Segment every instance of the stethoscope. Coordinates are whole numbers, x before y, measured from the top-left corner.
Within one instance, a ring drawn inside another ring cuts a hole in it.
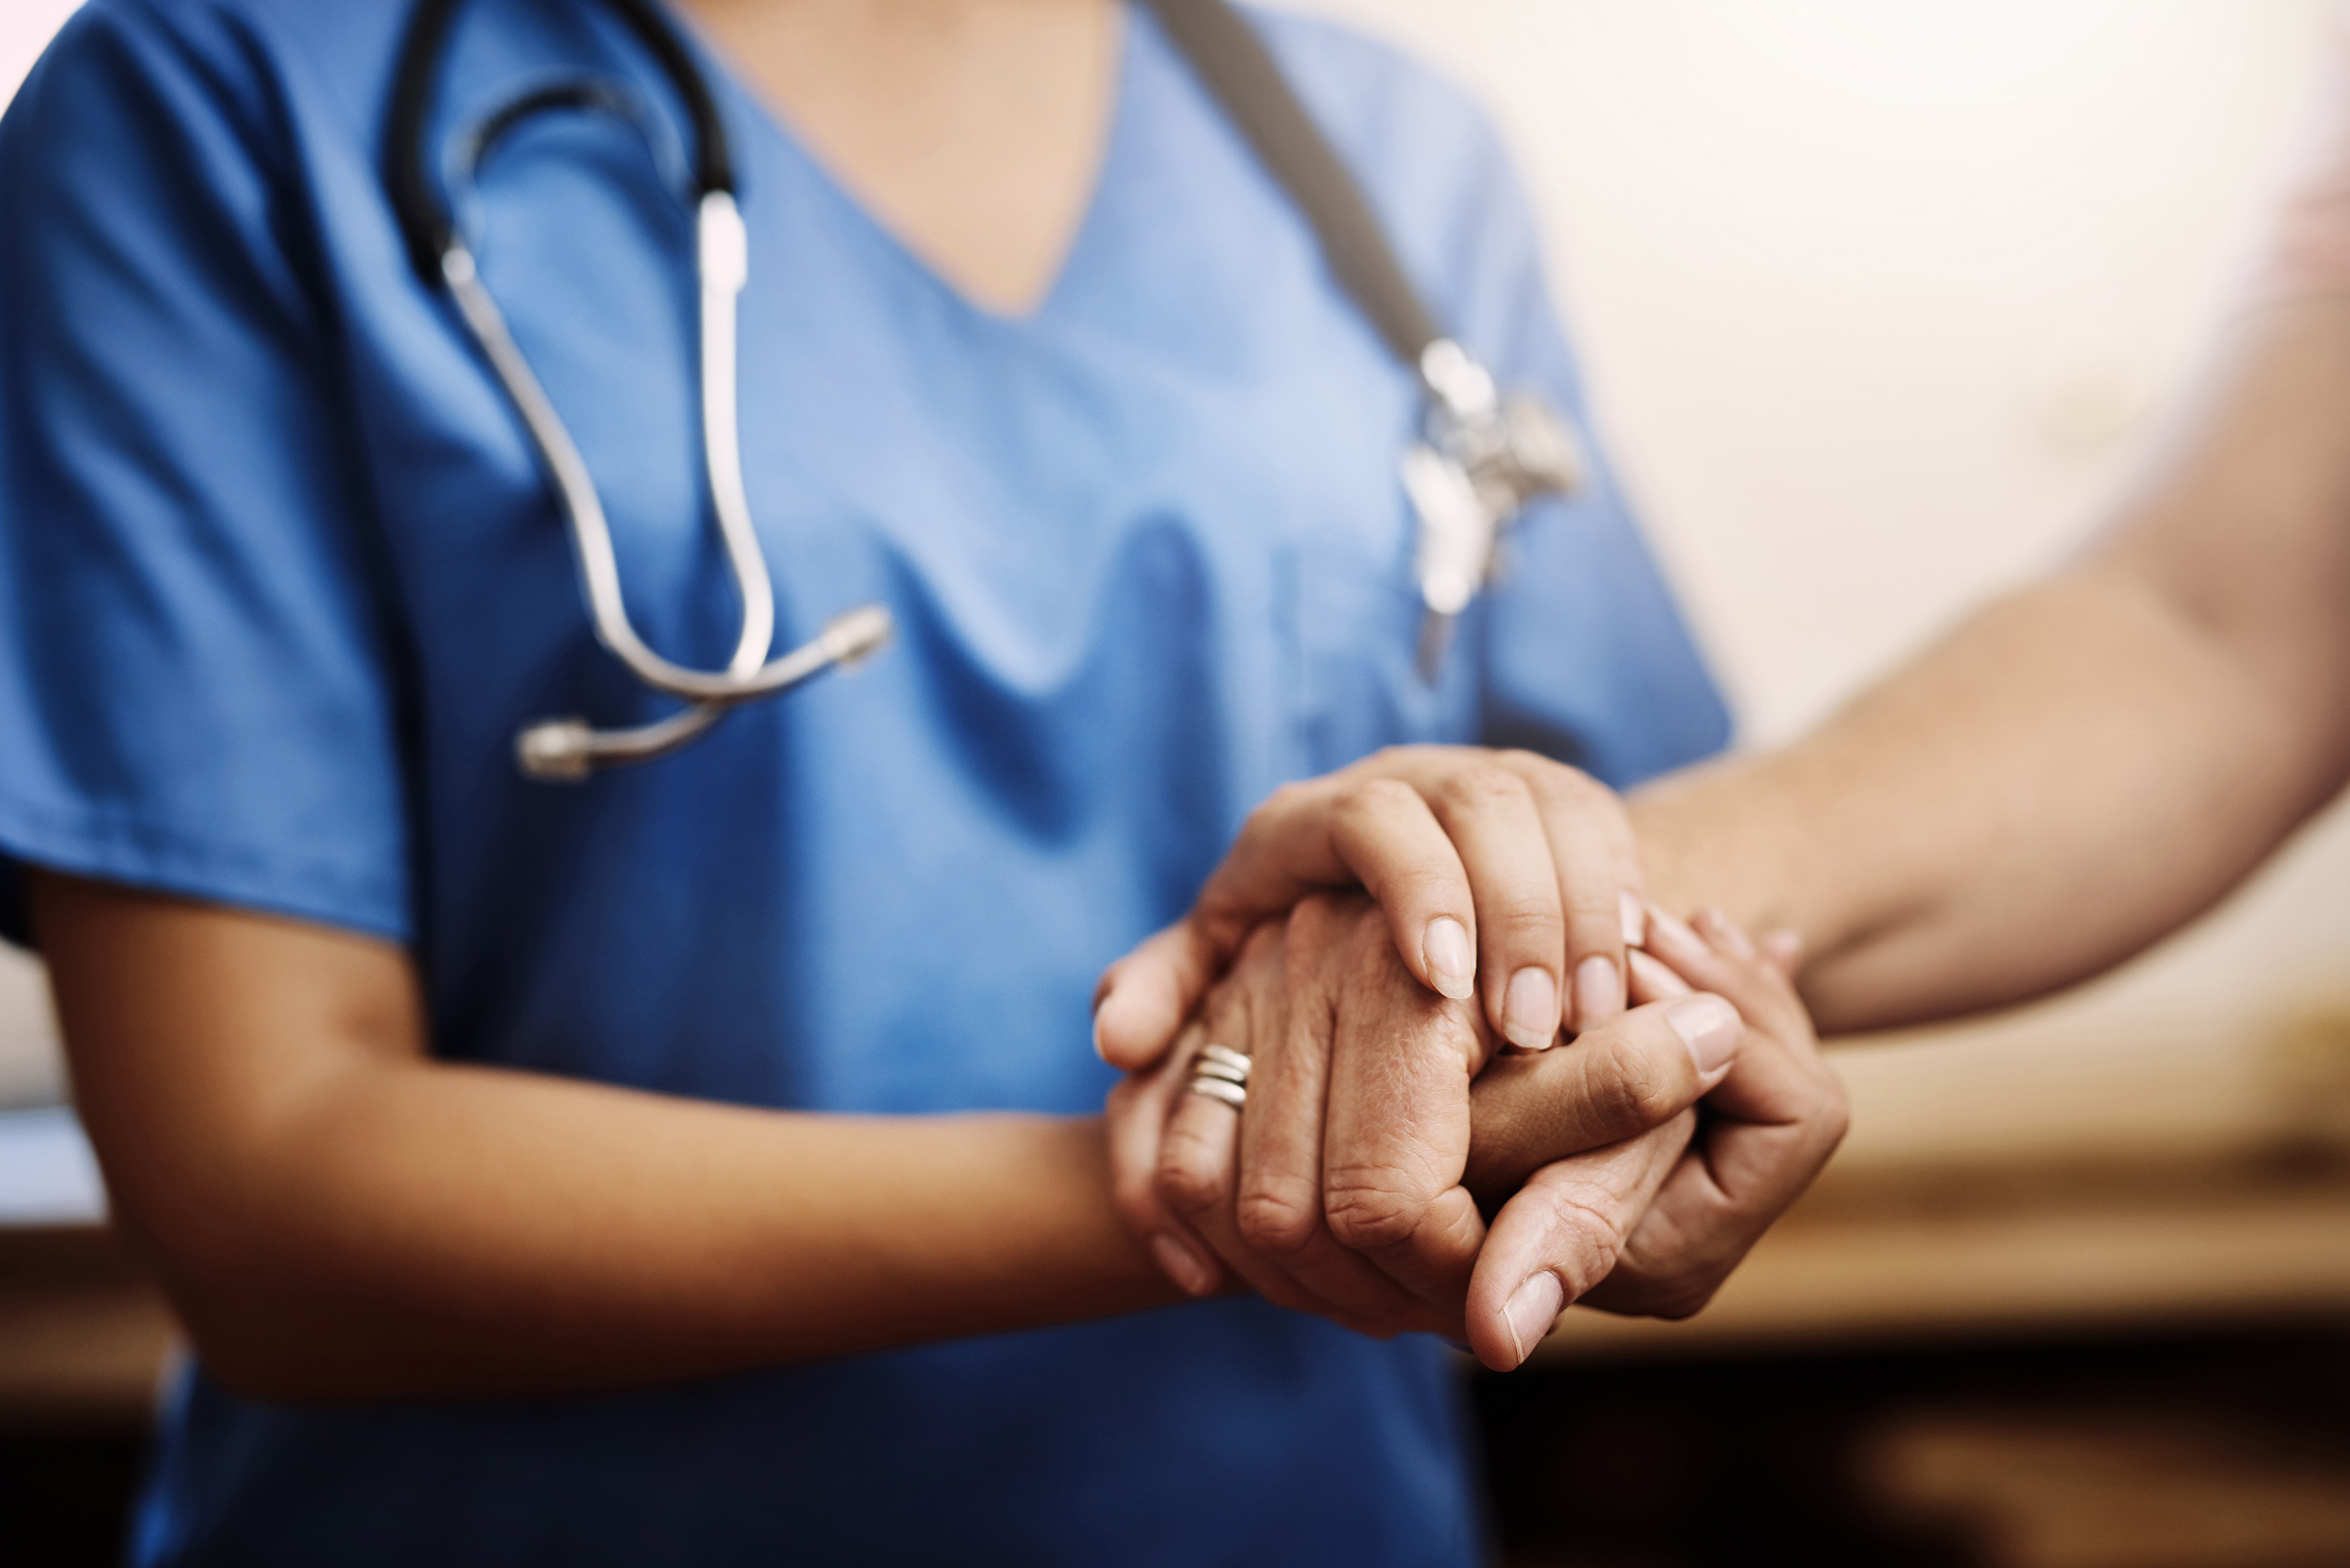
[[[459,213],[470,210],[473,176],[500,140],[534,115],[560,109],[606,112],[634,126],[684,191],[696,222],[702,455],[715,522],[743,607],[738,642],[723,670],[691,669],[653,652],[629,621],[609,525],[590,472],[484,282],[463,225],[444,208],[428,175],[423,140],[451,27],[464,0],[421,0],[410,20],[398,61],[389,119],[387,183],[418,274],[448,288],[461,317],[508,397],[549,478],[566,522],[598,639],[644,684],[686,702],[677,714],[642,726],[601,729],[577,717],[536,720],[519,730],[515,751],[524,774],[543,780],[581,780],[599,767],[654,758],[686,746],[738,705],[783,693],[827,670],[849,665],[879,649],[892,634],[888,609],[875,603],[844,612],[806,642],[772,659],[775,594],[743,491],[738,431],[736,302],[748,276],[748,238],[735,199],[732,148],[710,88],[685,42],[655,0],[603,0],[650,51],[684,108],[694,135],[691,168],[635,92],[606,78],[570,78],[530,89],[485,117],[457,141],[448,176]],[[1401,359],[1417,370],[1427,398],[1423,434],[1402,457],[1402,481],[1420,523],[1414,567],[1425,612],[1417,657],[1425,677],[1435,679],[1455,621],[1493,572],[1499,534],[1536,496],[1576,490],[1584,470],[1575,430],[1562,413],[1532,394],[1502,395],[1490,373],[1433,324],[1351,175],[1299,103],[1253,29],[1222,0],[1149,0],[1170,36],[1314,228],[1329,266]]]

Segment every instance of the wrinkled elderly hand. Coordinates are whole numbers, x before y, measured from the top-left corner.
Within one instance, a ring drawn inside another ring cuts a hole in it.
[[[1679,1317],[1702,1306],[1773,1218],[1806,1187],[1843,1135],[1844,1102],[1785,975],[1719,914],[1700,916],[1700,934],[1658,910],[1632,968],[1635,1010],[1556,1050],[1496,1057],[1475,1007],[1430,997],[1397,961],[1382,919],[1360,899],[1324,897],[1258,932],[1172,1057],[1112,1096],[1111,1134],[1119,1210],[1180,1284],[1197,1294],[1218,1289],[1227,1268],[1271,1300],[1377,1334],[1421,1328],[1464,1338],[1489,1366],[1514,1367],[1575,1300],[1610,1310]],[[1211,1039],[1253,1058],[1245,1112],[1184,1090],[1196,1053]],[[1702,1122],[1687,1108],[1703,1096],[1709,1111]]]
[[[1317,896],[1256,932],[1175,1054],[1113,1094],[1110,1132],[1119,1210],[1180,1286],[1200,1294],[1217,1289],[1227,1267],[1271,1300],[1378,1334],[1421,1328],[1466,1338],[1492,1366],[1516,1366],[1559,1311],[1519,1289],[1534,1272],[1578,1296],[1606,1278],[1692,1133],[1691,1104],[1730,1073],[1742,1026],[1727,1002],[1683,993],[1588,1030],[1572,1047],[1488,1064],[1495,1044],[1478,1007],[1430,995],[1397,960],[1384,915],[1365,898]],[[1184,1089],[1199,1051],[1212,1040],[1252,1057],[1246,1112]],[[1503,1282],[1488,1258],[1518,1273]]]
[[[1634,957],[1635,989],[1668,994],[1684,983],[1730,1000],[1746,1022],[1745,1037],[1731,1072],[1706,1096],[1699,1135],[1624,1247],[1610,1276],[1582,1299],[1611,1312],[1679,1318],[1703,1307],[1768,1227],[1814,1180],[1839,1145],[1848,1124],[1844,1087],[1822,1057],[1810,1018],[1781,961],[1764,954],[1720,910],[1701,910],[1691,927],[1652,907],[1648,924],[1648,947],[1671,972],[1660,975],[1644,954]],[[1510,1265],[1497,1257],[1492,1266],[1504,1273]]]

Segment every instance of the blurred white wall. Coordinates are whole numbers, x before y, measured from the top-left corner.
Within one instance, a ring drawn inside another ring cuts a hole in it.
[[[1578,333],[1609,445],[1676,573],[1755,744],[1793,735],[1979,598],[2073,550],[2125,488],[2212,336],[2312,91],[2333,0],[1980,0],[1930,5],[1878,0],[1286,0],[1399,38],[1477,90],[1500,119],[1546,221],[1558,290]],[[1846,1056],[1862,1116],[1850,1152],[1903,1144],[2062,1141],[2091,1135],[2083,1105],[2125,1142],[2269,1117],[2280,1082],[2265,1054],[2275,1029],[2311,1007],[2350,1001],[2350,811],[2337,809],[2217,916],[2117,975],[2060,1002],[1945,1033],[1919,1049]]]
[[[1554,260],[1617,455],[1723,663],[1751,738],[1784,738],[1967,602],[2054,557],[2079,537],[2129,472],[2158,411],[2206,341],[2245,232],[2308,89],[2326,0],[1977,0],[1941,5],[1869,0],[1291,0],[1399,37],[1477,89],[1503,123],[1548,225]]]
[[[54,1057],[54,1033],[36,965],[12,949],[0,944],[0,1107],[53,1097],[62,1085]],[[78,0],[0,0],[0,104],[9,99],[53,32],[77,6]]]
[[[52,34],[78,5],[80,0],[8,0],[0,9],[0,104],[10,98]]]
[[[2309,88],[2329,0],[1980,0],[1931,5],[1879,0],[1293,0],[1402,40],[1482,93],[1504,126],[1549,226],[1561,293],[1577,327],[1610,445],[1669,557],[1755,741],[1792,734],[1973,600],[2072,548],[2124,485],[2217,322],[2241,249]],[[2219,919],[2082,998],[1966,1034],[1950,1051],[1951,1080],[2029,1085],[2058,1048],[2144,1099],[2171,1063],[2180,1101],[2208,1096],[2210,1060],[2306,998],[2350,988],[2350,820],[2310,836]],[[69,3],[11,0],[0,7],[0,92],[12,86]],[[31,991],[0,967],[0,1044],[47,1029]]]

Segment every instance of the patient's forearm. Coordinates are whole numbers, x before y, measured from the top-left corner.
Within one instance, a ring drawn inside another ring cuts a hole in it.
[[[2281,763],[2291,742],[2282,724],[2161,623],[2159,609],[2125,585],[2092,578],[2052,584],[1992,607],[1814,737],[1783,753],[1678,779],[1634,804],[1656,887],[1673,903],[1719,902],[1754,929],[1795,929],[1807,942],[1804,991],[1825,1029],[1871,1027],[1997,1004],[2061,986],[2130,954],[2209,905],[2268,849],[2308,804]]]
[[[2350,305],[2306,300],[2249,317],[2162,472],[2089,556],[2072,569],[1992,605],[1814,734],[1782,752],[1700,770],[1648,790],[1633,806],[1653,885],[1671,902],[1718,901],[1756,929],[1791,926],[1807,939],[1806,992],[1826,1027],[1871,1027],[2011,1002],[2070,982],[2126,956],[2207,908],[2341,785],[2350,748]]]

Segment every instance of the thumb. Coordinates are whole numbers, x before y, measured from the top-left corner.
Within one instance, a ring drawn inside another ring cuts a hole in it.
[[[1466,1336],[1480,1361],[1495,1371],[1508,1371],[1519,1366],[1555,1325],[1560,1312],[1607,1279],[1686,1147],[1696,1125],[1695,1114],[1685,1112],[1660,1127],[1625,1142],[1545,1166],[1499,1212],[1475,1263],[1465,1304]]]
[[[1488,1066],[1471,1085],[1471,1140],[1463,1182],[1481,1200],[1490,1203],[1516,1190],[1534,1171],[1556,1160],[1630,1138],[1672,1120],[1722,1081],[1735,1059],[1744,1033],[1742,1020],[1731,1004],[1718,995],[1697,993],[1647,1004],[1579,1035],[1570,1044],[1540,1054],[1504,1056]]]
[[[1160,1060],[1202,998],[1217,970],[1215,950],[1187,919],[1153,934],[1107,970],[1097,986],[1093,1030],[1095,1050],[1106,1062],[1127,1072],[1142,1071]]]

